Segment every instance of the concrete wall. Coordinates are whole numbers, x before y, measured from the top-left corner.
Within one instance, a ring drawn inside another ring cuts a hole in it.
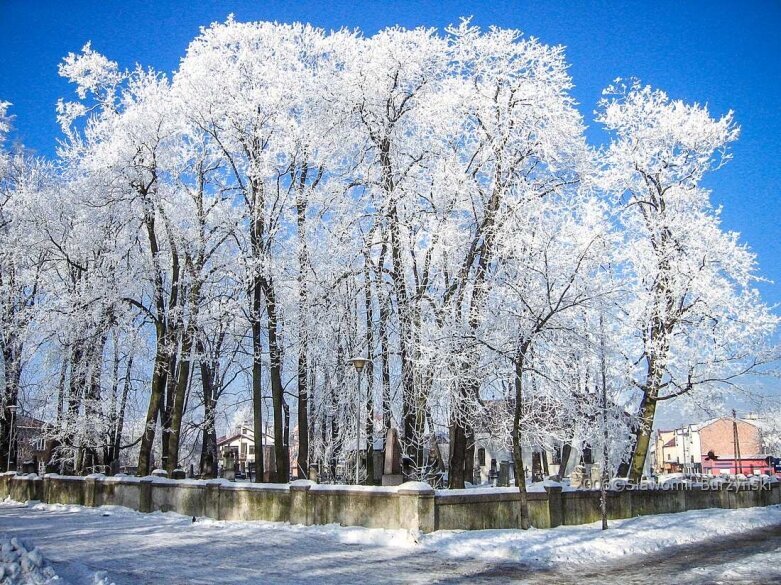
[[[478,488],[461,490],[437,490],[435,500],[435,521],[437,529],[464,529],[471,530],[495,528],[516,528],[520,526],[519,507],[520,494],[516,488],[497,488],[489,490]],[[555,524],[550,517],[548,494],[535,492],[527,494],[531,526],[546,528]]]
[[[426,483],[409,482],[396,487],[376,487],[319,485],[307,480],[299,480],[289,484],[262,484],[234,483],[223,480],[172,480],[155,477],[105,477],[101,475],[82,477],[19,475],[10,472],[0,475],[0,499],[10,498],[17,501],[39,500],[45,502],[91,506],[120,505],[143,512],[172,511],[190,516],[207,517],[223,520],[252,520],[281,521],[307,525],[337,523],[342,525],[430,531],[449,529],[519,528],[519,494],[515,488],[434,490]],[[631,490],[607,493],[607,510],[610,519],[710,508],[741,508],[781,504],[781,484],[775,482],[766,489],[731,489]],[[544,492],[530,492],[528,498],[531,525],[540,528],[596,522],[601,518],[599,491],[563,491],[555,485]]]

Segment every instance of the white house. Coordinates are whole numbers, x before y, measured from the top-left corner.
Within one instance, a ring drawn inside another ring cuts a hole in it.
[[[219,438],[217,444],[222,460],[231,452],[235,463],[235,473],[244,474],[249,478],[254,477],[256,457],[253,430],[248,422],[244,422],[236,427],[233,433]],[[263,481],[269,481],[269,473],[274,467],[275,462],[274,443],[273,437],[264,432],[263,442],[264,468]]]

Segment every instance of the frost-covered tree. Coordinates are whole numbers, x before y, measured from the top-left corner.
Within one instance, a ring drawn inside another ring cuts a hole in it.
[[[8,462],[16,463],[16,444],[9,444],[10,406],[23,406],[23,371],[32,358],[35,345],[39,340],[30,328],[35,316],[36,306],[44,292],[42,277],[46,255],[29,229],[31,206],[53,179],[53,169],[46,162],[34,159],[21,148],[6,149],[6,136],[10,129],[9,102],[0,102],[0,409],[0,468],[4,469]],[[18,414],[26,413],[23,408]]]
[[[752,371],[771,357],[765,344],[779,320],[761,300],[753,284],[757,281],[755,256],[738,239],[738,234],[721,230],[718,211],[710,203],[710,192],[701,184],[704,175],[727,162],[729,144],[739,136],[731,112],[715,120],[704,106],[670,99],[664,92],[633,82],[627,86],[619,83],[607,89],[597,119],[613,137],[604,159],[606,189],[618,199],[622,209],[619,218],[625,236],[623,264],[632,295],[624,307],[628,341],[625,351],[627,382],[640,392],[639,421],[635,434],[629,479],[639,481],[644,466],[657,404],[697,390],[732,388],[739,377]]]
[[[518,488],[525,494],[524,452],[533,451],[531,467],[539,476],[544,448],[562,447],[563,464],[581,444],[607,452],[611,471],[633,449],[632,479],[638,479],[657,402],[728,387],[771,357],[763,344],[778,322],[753,289],[755,259],[734,234],[724,233],[700,179],[723,163],[737,131],[730,114],[721,119],[637,84],[609,89],[597,117],[614,139],[605,150],[587,146],[563,50],[500,27],[482,31],[467,20],[446,30],[389,28],[371,36],[344,30],[330,33],[304,24],[240,23],[230,19],[201,30],[171,78],[149,69],[124,70],[88,45],[64,59],[59,72],[74,84],[76,99],[57,104],[64,137],[55,163],[38,162],[14,150],[0,149],[0,306],[3,406],[19,401],[49,420],[57,469],[74,473],[112,469],[136,456],[140,474],[197,461],[203,476],[217,473],[219,427],[251,403],[258,469],[265,469],[263,440],[273,428],[273,480],[283,482],[318,465],[324,481],[344,480],[357,464],[371,482],[374,440],[398,428],[407,476],[462,487],[473,478],[475,435],[485,433],[514,452]],[[360,387],[349,358],[370,357]],[[0,107],[0,137],[7,131],[6,104]]]

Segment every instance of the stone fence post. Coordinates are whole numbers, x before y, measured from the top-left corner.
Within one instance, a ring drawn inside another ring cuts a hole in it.
[[[84,486],[84,505],[87,507],[96,507],[97,503],[97,481],[105,476],[102,474],[92,474],[85,477]]]
[[[205,488],[204,513],[205,516],[216,520],[220,520],[220,490],[221,480],[217,479],[207,481]]]
[[[152,492],[153,478],[148,476],[142,478],[139,483],[139,512],[148,513],[152,512],[153,510]]]
[[[558,485],[543,485],[548,498],[548,511],[550,526],[548,527],[552,528],[560,526],[564,523],[564,515],[562,497],[562,486]]]
[[[290,495],[289,524],[293,524],[312,525],[312,520],[310,510],[310,498],[309,493],[312,486],[317,484],[314,481],[301,479],[293,481],[290,485]]]
[[[397,492],[400,500],[399,504],[400,522],[400,527],[415,531],[418,530],[424,533],[432,532],[436,529],[435,510],[435,490],[428,484],[424,482],[406,482],[399,487]]]
[[[21,475],[11,476],[10,480],[9,493],[11,499],[21,502],[34,501],[39,501],[43,500],[43,480],[33,473],[29,475]]]
[[[0,499],[4,499],[10,495],[11,478],[16,475],[16,471],[3,472],[5,473],[0,474]]]

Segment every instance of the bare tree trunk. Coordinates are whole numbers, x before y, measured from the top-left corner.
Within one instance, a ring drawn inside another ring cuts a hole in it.
[[[310,433],[308,413],[309,409],[309,390],[307,385],[309,380],[308,363],[308,334],[304,319],[308,305],[306,279],[306,271],[309,265],[309,260],[306,239],[306,217],[307,201],[305,195],[308,168],[306,162],[300,172],[298,184],[296,207],[297,217],[299,270],[298,275],[299,294],[298,365],[297,372],[298,394],[297,399],[298,447],[297,465],[299,478],[307,478],[309,463],[309,437]]]
[[[167,382],[169,362],[166,345],[167,336],[162,326],[158,325],[157,338],[158,336],[151,387],[151,393],[146,416],[145,428],[142,436],[139,454],[138,475],[143,476],[149,475],[151,468],[151,461],[152,449],[155,437],[155,428],[161,412],[161,408]]]
[[[393,266],[391,272],[394,285],[393,289],[396,296],[399,325],[399,354],[401,362],[402,402],[402,418],[404,439],[405,445],[417,467],[422,466],[422,450],[420,446],[421,437],[417,436],[418,400],[415,393],[414,372],[411,357],[411,349],[413,333],[413,326],[410,314],[409,301],[401,255],[401,242],[399,222],[395,202],[391,207],[389,214],[391,241],[391,255]]]
[[[3,394],[0,404],[3,408],[3,412],[0,416],[0,460],[0,469],[8,471],[7,465],[10,454],[11,468],[16,469],[17,457],[16,440],[9,443],[10,419],[8,405],[18,405],[18,397],[21,368],[19,362],[20,347],[15,342],[13,335],[9,338],[3,348],[3,355],[5,386],[2,390]]]
[[[454,294],[455,302],[460,308],[465,292],[465,282],[471,270],[475,267],[473,290],[469,303],[467,317],[469,328],[474,332],[478,326],[478,313],[487,294],[486,281],[487,272],[494,246],[496,217],[501,200],[501,189],[496,185],[486,206],[484,218],[477,229],[468,253],[464,259],[458,278],[444,296],[446,304]],[[455,427],[450,432],[457,439],[451,450],[451,459],[449,485],[450,489],[459,489],[464,487],[465,473],[473,469],[473,459],[468,463],[469,436],[473,433],[467,426],[468,422],[461,417],[454,417],[452,423]],[[479,393],[479,383],[472,378],[460,382],[459,397],[464,402],[477,397]],[[464,364],[464,373],[468,375],[471,364]]]
[[[173,340],[169,338],[169,331],[166,312],[164,289],[164,281],[160,264],[160,250],[156,232],[155,210],[148,198],[152,184],[139,189],[139,194],[144,198],[144,220],[149,246],[150,255],[154,269],[154,299],[156,346],[150,396],[139,453],[138,474],[144,477],[151,472],[152,452],[155,436],[155,428],[159,418],[162,422],[165,394],[169,376],[172,375],[170,359],[171,345]]]
[[[255,483],[263,482],[265,469],[263,446],[263,425],[262,368],[262,350],[260,312],[261,308],[261,287],[257,277],[253,284],[252,293],[251,321],[253,356],[252,381],[253,427],[255,454],[255,466],[256,470]]]
[[[633,483],[639,483],[642,477],[649,448],[651,435],[657,402],[655,397],[645,394],[641,402],[639,415],[640,423],[637,427],[633,436],[634,449],[629,472],[629,481]]]
[[[450,426],[450,439],[451,443],[448,482],[449,489],[463,489],[465,486],[465,467],[467,448],[467,434],[466,425],[456,419],[460,414],[454,412],[450,415],[454,418]]]
[[[651,332],[651,347],[659,347],[659,351],[646,353],[646,359],[648,366],[646,382],[643,386],[643,394],[639,410],[639,423],[636,428],[633,438],[634,447],[629,470],[629,481],[633,483],[640,483],[649,449],[651,435],[663,374],[660,364],[666,356],[668,347],[664,332],[665,326],[655,322]]]
[[[261,280],[266,304],[268,331],[268,338],[270,361],[270,371],[274,425],[276,472],[275,483],[285,483],[289,481],[289,453],[284,435],[284,410],[287,406],[284,397],[284,390],[281,375],[282,366],[281,361],[281,352],[277,335],[278,325],[275,296],[272,282],[265,278]]]
[[[374,415],[375,411],[374,398],[374,338],[373,309],[371,295],[371,288],[368,252],[364,264],[364,299],[366,319],[366,337],[368,362],[366,366],[367,389],[365,398],[366,412],[365,434],[367,442],[366,449],[366,482],[369,486],[374,483],[374,463],[373,459],[374,439]]]
[[[204,419],[202,431],[202,440],[199,467],[201,478],[217,478],[217,467],[218,459],[216,439],[216,411],[215,388],[214,384],[216,363],[212,365],[206,357],[203,345],[199,339],[196,343],[196,348],[199,358],[204,408]],[[258,457],[256,449],[256,463]]]
[[[381,296],[381,301],[380,316],[378,326],[378,335],[380,343],[381,366],[382,403],[383,425],[383,436],[387,438],[387,432],[391,427],[392,414],[391,410],[390,375],[390,355],[387,326],[389,317],[389,311],[387,307],[387,303],[382,301]]]
[[[85,419],[90,420],[100,420],[102,412],[98,405],[101,399],[101,376],[105,347],[108,337],[108,333],[104,332],[99,335],[98,339],[89,346],[86,357],[87,373],[85,392]],[[94,443],[86,444],[88,457],[85,462],[85,471],[92,472],[98,472],[97,467],[104,465],[105,459],[101,458],[97,447]]]
[[[120,461],[121,443],[122,439],[125,415],[128,397],[131,386],[131,376],[133,357],[129,356],[127,363],[123,386],[122,396],[113,437],[112,446],[112,461]]]
[[[120,380],[119,373],[120,361],[119,350],[117,344],[117,336],[113,335],[113,341],[111,398],[109,410],[108,423],[104,444],[102,448],[104,455],[104,460],[109,474],[111,474],[113,469],[114,455],[114,446],[115,430],[117,425],[118,413],[120,399],[119,392]]]
[[[183,335],[179,362],[178,375],[175,386],[174,399],[170,409],[171,416],[169,433],[167,438],[168,444],[168,457],[166,469],[170,475],[179,465],[179,453],[181,425],[184,413],[185,399],[189,389],[192,344],[194,332],[189,324]]]
[[[330,414],[331,424],[331,455],[329,463],[330,467],[330,475],[333,481],[337,478],[338,454],[336,449],[340,428],[335,392],[330,389],[328,397],[329,403],[328,410]],[[340,343],[337,349],[337,363],[340,364],[344,363],[344,351]],[[341,367],[337,372],[342,373]],[[339,382],[343,381],[340,375]],[[339,387],[343,386],[340,382]]]
[[[526,484],[522,448],[521,422],[523,407],[523,394],[522,379],[524,368],[524,356],[521,351],[515,358],[515,378],[514,382],[515,390],[515,403],[512,438],[513,442],[513,456],[515,468],[515,482],[520,494],[519,511],[521,528],[525,530],[529,528],[529,521],[528,498],[526,490]]]
[[[83,397],[86,384],[86,373],[83,341],[80,340],[72,345],[71,358],[71,372],[67,405],[63,443],[60,455],[65,460],[62,470],[67,474],[79,474],[81,470],[82,454],[80,445],[77,439],[76,424]]]
[[[298,472],[297,474],[299,478],[307,478],[309,463],[309,438],[310,432],[308,411],[309,411],[308,388],[308,383],[309,375],[307,362],[308,350],[306,341],[300,341],[298,360],[298,373],[297,377],[298,387],[297,421],[298,427],[298,451],[297,462]],[[302,325],[300,334],[306,337],[306,333]]]

